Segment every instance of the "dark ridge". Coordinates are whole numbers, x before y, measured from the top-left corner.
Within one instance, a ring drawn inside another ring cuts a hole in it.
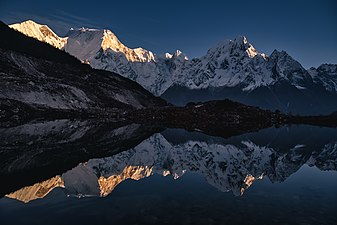
[[[40,41],[34,38],[29,37],[9,27],[4,23],[0,20],[0,48],[3,49],[10,50],[33,56],[37,58],[43,59],[55,62],[76,65],[80,65],[81,63],[79,60],[69,54],[50,45],[46,43]]]

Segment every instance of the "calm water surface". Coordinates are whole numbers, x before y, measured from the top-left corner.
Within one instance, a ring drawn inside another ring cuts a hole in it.
[[[0,224],[146,224],[332,224],[337,224],[337,129],[306,126],[291,126],[293,127],[272,128],[228,138],[214,137],[200,133],[174,129],[168,129],[160,133],[156,133],[130,149],[106,157],[89,159],[61,173],[13,190],[0,199]]]

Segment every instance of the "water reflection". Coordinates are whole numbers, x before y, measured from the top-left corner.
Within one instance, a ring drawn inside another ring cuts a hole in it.
[[[107,157],[135,146],[153,134],[163,129],[151,127],[137,124],[107,123],[104,121],[83,121],[63,119],[52,121],[34,121],[14,127],[4,128],[0,128],[0,178],[6,185],[0,186],[0,196],[19,189],[26,186],[29,186],[65,172],[81,163],[93,158]]]
[[[256,133],[252,133],[225,139],[206,135],[194,132],[187,132],[182,130],[170,129],[154,134],[134,147],[108,157],[90,159],[63,173],[46,180],[22,188],[6,195],[8,197],[27,203],[33,200],[47,196],[54,189],[60,187],[65,196],[72,196],[83,197],[96,196],[105,197],[111,194],[117,186],[129,179],[138,180],[155,175],[169,176],[176,180],[181,178],[186,173],[192,173],[202,177],[208,184],[223,192],[231,191],[235,196],[241,196],[258,179],[269,179],[272,183],[284,181],[306,164],[311,167],[316,167],[321,171],[337,169],[337,143],[336,130],[331,128],[320,128],[308,126],[296,126],[298,127],[269,128]],[[131,137],[139,127],[134,125],[115,129],[114,134],[107,137],[116,139],[116,134],[130,134],[124,140]]]

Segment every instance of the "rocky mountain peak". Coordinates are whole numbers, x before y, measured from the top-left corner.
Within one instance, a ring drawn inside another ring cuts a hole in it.
[[[181,60],[185,61],[183,60],[188,60],[187,56],[182,52],[180,50],[176,50],[172,56],[171,58]]]

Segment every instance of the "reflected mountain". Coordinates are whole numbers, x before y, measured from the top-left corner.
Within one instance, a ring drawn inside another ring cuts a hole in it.
[[[149,126],[134,124],[128,124],[89,120],[83,121],[77,120],[61,119],[63,120],[43,121],[34,121],[18,126],[6,128],[0,128],[0,136],[1,140],[0,151],[0,179],[7,184],[0,188],[2,195],[28,185],[43,181],[53,176],[63,173],[79,164],[93,158],[97,158],[106,157],[131,148],[136,146],[145,139],[149,137],[160,130]]]
[[[186,173],[195,173],[200,175],[211,185],[223,192],[232,191],[234,195],[242,195],[257,179],[268,179],[272,182],[282,182],[297,171],[305,164],[316,167],[321,170],[337,170],[337,144],[336,129],[330,128],[322,128],[307,126],[296,126],[294,127],[271,128],[226,139],[208,136],[197,132],[189,132],[178,129],[168,129],[160,133],[156,133],[136,146],[108,157],[90,159],[63,173],[41,182],[22,188],[7,195],[7,197],[26,202],[45,197],[49,192],[58,187],[62,189],[66,195],[81,197],[88,196],[99,196],[104,197],[108,195],[120,184],[127,179],[138,180],[157,174],[164,176],[170,176],[174,179],[178,179]],[[133,125],[115,130],[115,137],[117,133],[125,135],[130,132],[134,134],[141,127]]]

